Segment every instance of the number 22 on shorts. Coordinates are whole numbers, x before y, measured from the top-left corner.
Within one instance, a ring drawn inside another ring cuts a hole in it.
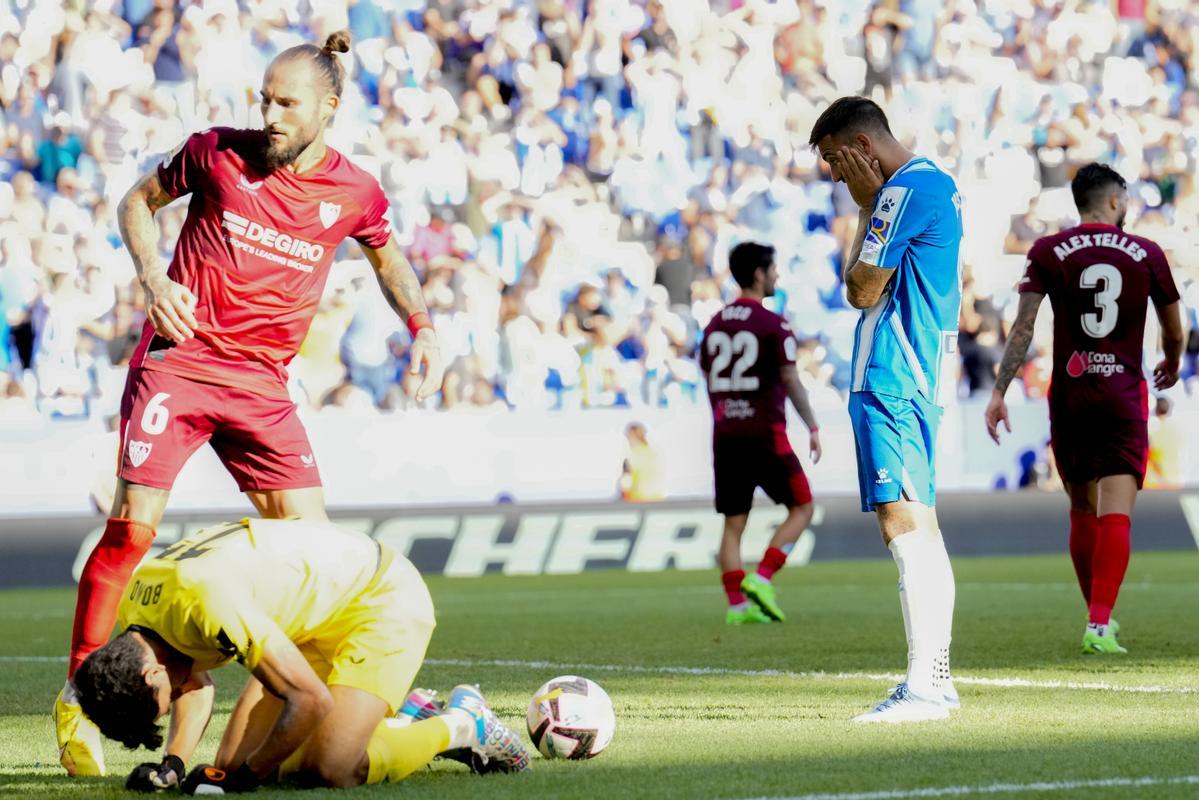
[[[171,394],[164,392],[159,392],[153,396],[145,408],[140,421],[141,428],[146,434],[153,435],[161,434],[166,429],[169,419],[170,413],[164,404]]]

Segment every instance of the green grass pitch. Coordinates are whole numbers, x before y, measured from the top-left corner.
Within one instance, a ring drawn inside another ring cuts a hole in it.
[[[728,629],[723,623],[723,598],[715,571],[642,574],[599,572],[567,577],[430,579],[440,621],[419,684],[446,691],[457,681],[479,682],[503,718],[523,729],[524,706],[538,685],[559,673],[578,672],[603,684],[615,702],[619,727],[612,746],[588,763],[536,760],[529,774],[476,778],[453,763],[438,762],[401,784],[355,790],[353,797],[462,798],[718,798],[795,797],[821,793],[868,798],[916,797],[918,788],[989,787],[985,793],[926,793],[922,796],[1053,798],[1199,798],[1199,564],[1199,553],[1135,554],[1118,610],[1129,655],[1099,659],[1078,654],[1085,612],[1067,558],[959,559],[954,666],[964,707],[947,722],[881,728],[851,726],[847,720],[881,698],[905,660],[893,565],[889,561],[820,563],[779,573],[780,596],[789,621],[780,625]],[[151,758],[108,742],[109,777],[101,780],[69,780],[57,764],[49,707],[63,679],[73,590],[0,591],[0,796],[27,798],[123,797],[123,777],[134,764]],[[210,759],[243,674],[234,666],[218,672],[218,713],[195,762]],[[292,792],[259,790],[255,797],[295,796]]]

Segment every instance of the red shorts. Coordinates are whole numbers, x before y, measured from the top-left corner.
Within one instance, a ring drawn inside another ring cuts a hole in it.
[[[243,492],[317,487],[322,485],[307,436],[291,400],[270,398],[244,389],[200,382],[158,370],[130,368],[121,405],[121,440],[119,476],[129,482],[166,490],[171,489],[181,468],[196,450],[208,441]]]
[[[1051,443],[1059,473],[1065,483],[1082,484],[1108,476],[1127,474],[1135,477],[1139,488],[1143,485],[1149,451],[1147,424],[1145,420],[1119,418],[1089,414],[1060,412],[1051,414]]]
[[[756,488],[761,487],[774,502],[790,507],[806,504],[813,499],[804,471],[788,440],[785,430],[779,429],[768,434],[748,436],[716,435],[713,442],[715,485],[715,506],[718,513],[728,516],[747,514],[751,509]]]

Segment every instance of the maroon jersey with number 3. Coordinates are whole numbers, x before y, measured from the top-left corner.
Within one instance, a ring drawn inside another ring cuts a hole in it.
[[[1038,240],[1032,247],[1020,292],[1048,295],[1054,312],[1053,376],[1050,394],[1050,408],[1052,416],[1075,415],[1144,421],[1147,416],[1147,391],[1142,369],[1144,333],[1148,301],[1161,308],[1180,299],[1164,253],[1154,242],[1106,224],[1083,224]]]
[[[700,362],[705,375],[714,419],[714,434],[718,437],[724,435],[767,434],[786,424],[785,410],[786,393],[781,374],[782,367],[796,363],[796,343],[789,326],[783,318],[752,300],[740,299],[727,306],[713,318],[704,332]]]

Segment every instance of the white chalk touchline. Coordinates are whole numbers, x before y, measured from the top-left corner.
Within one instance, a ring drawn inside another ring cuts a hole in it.
[[[777,677],[816,680],[872,680],[896,682],[903,679],[903,675],[887,673],[761,670],[713,667],[661,666],[606,664],[497,659],[447,659],[429,658],[424,663],[435,666],[519,668],[557,670],[597,671],[676,675],[725,675],[751,677]],[[1098,682],[1079,682],[1048,680],[1041,681],[1019,678],[992,678],[955,675],[953,680],[958,684],[987,686],[1001,688],[1059,689],[1094,691],[1109,691],[1144,694],[1199,694],[1199,687],[1188,687],[1120,685]]]
[[[938,787],[904,790],[885,790],[861,792],[808,794],[785,797],[761,797],[753,800],[908,800],[919,798],[955,797],[979,795],[1064,791],[1079,789],[1134,788],[1169,785],[1199,785],[1199,774],[1168,778],[1148,777],[1024,783],[1000,783],[978,786],[958,786]]]
[[[500,659],[458,659],[428,658],[424,663],[432,666],[487,667],[571,671],[618,672],[640,674],[687,675],[708,676],[777,677],[808,680],[871,680],[895,682],[902,680],[903,675],[892,673],[796,671],[766,669],[759,670],[715,667],[661,666],[606,664]],[[1002,688],[1061,689],[1077,691],[1108,691],[1138,694],[1171,694],[1186,695],[1199,694],[1199,687],[1184,686],[1120,685],[1101,682],[1080,682],[1015,678],[996,678],[954,675],[954,683]],[[65,663],[68,659],[64,656],[34,656],[0,655],[0,663]]]

